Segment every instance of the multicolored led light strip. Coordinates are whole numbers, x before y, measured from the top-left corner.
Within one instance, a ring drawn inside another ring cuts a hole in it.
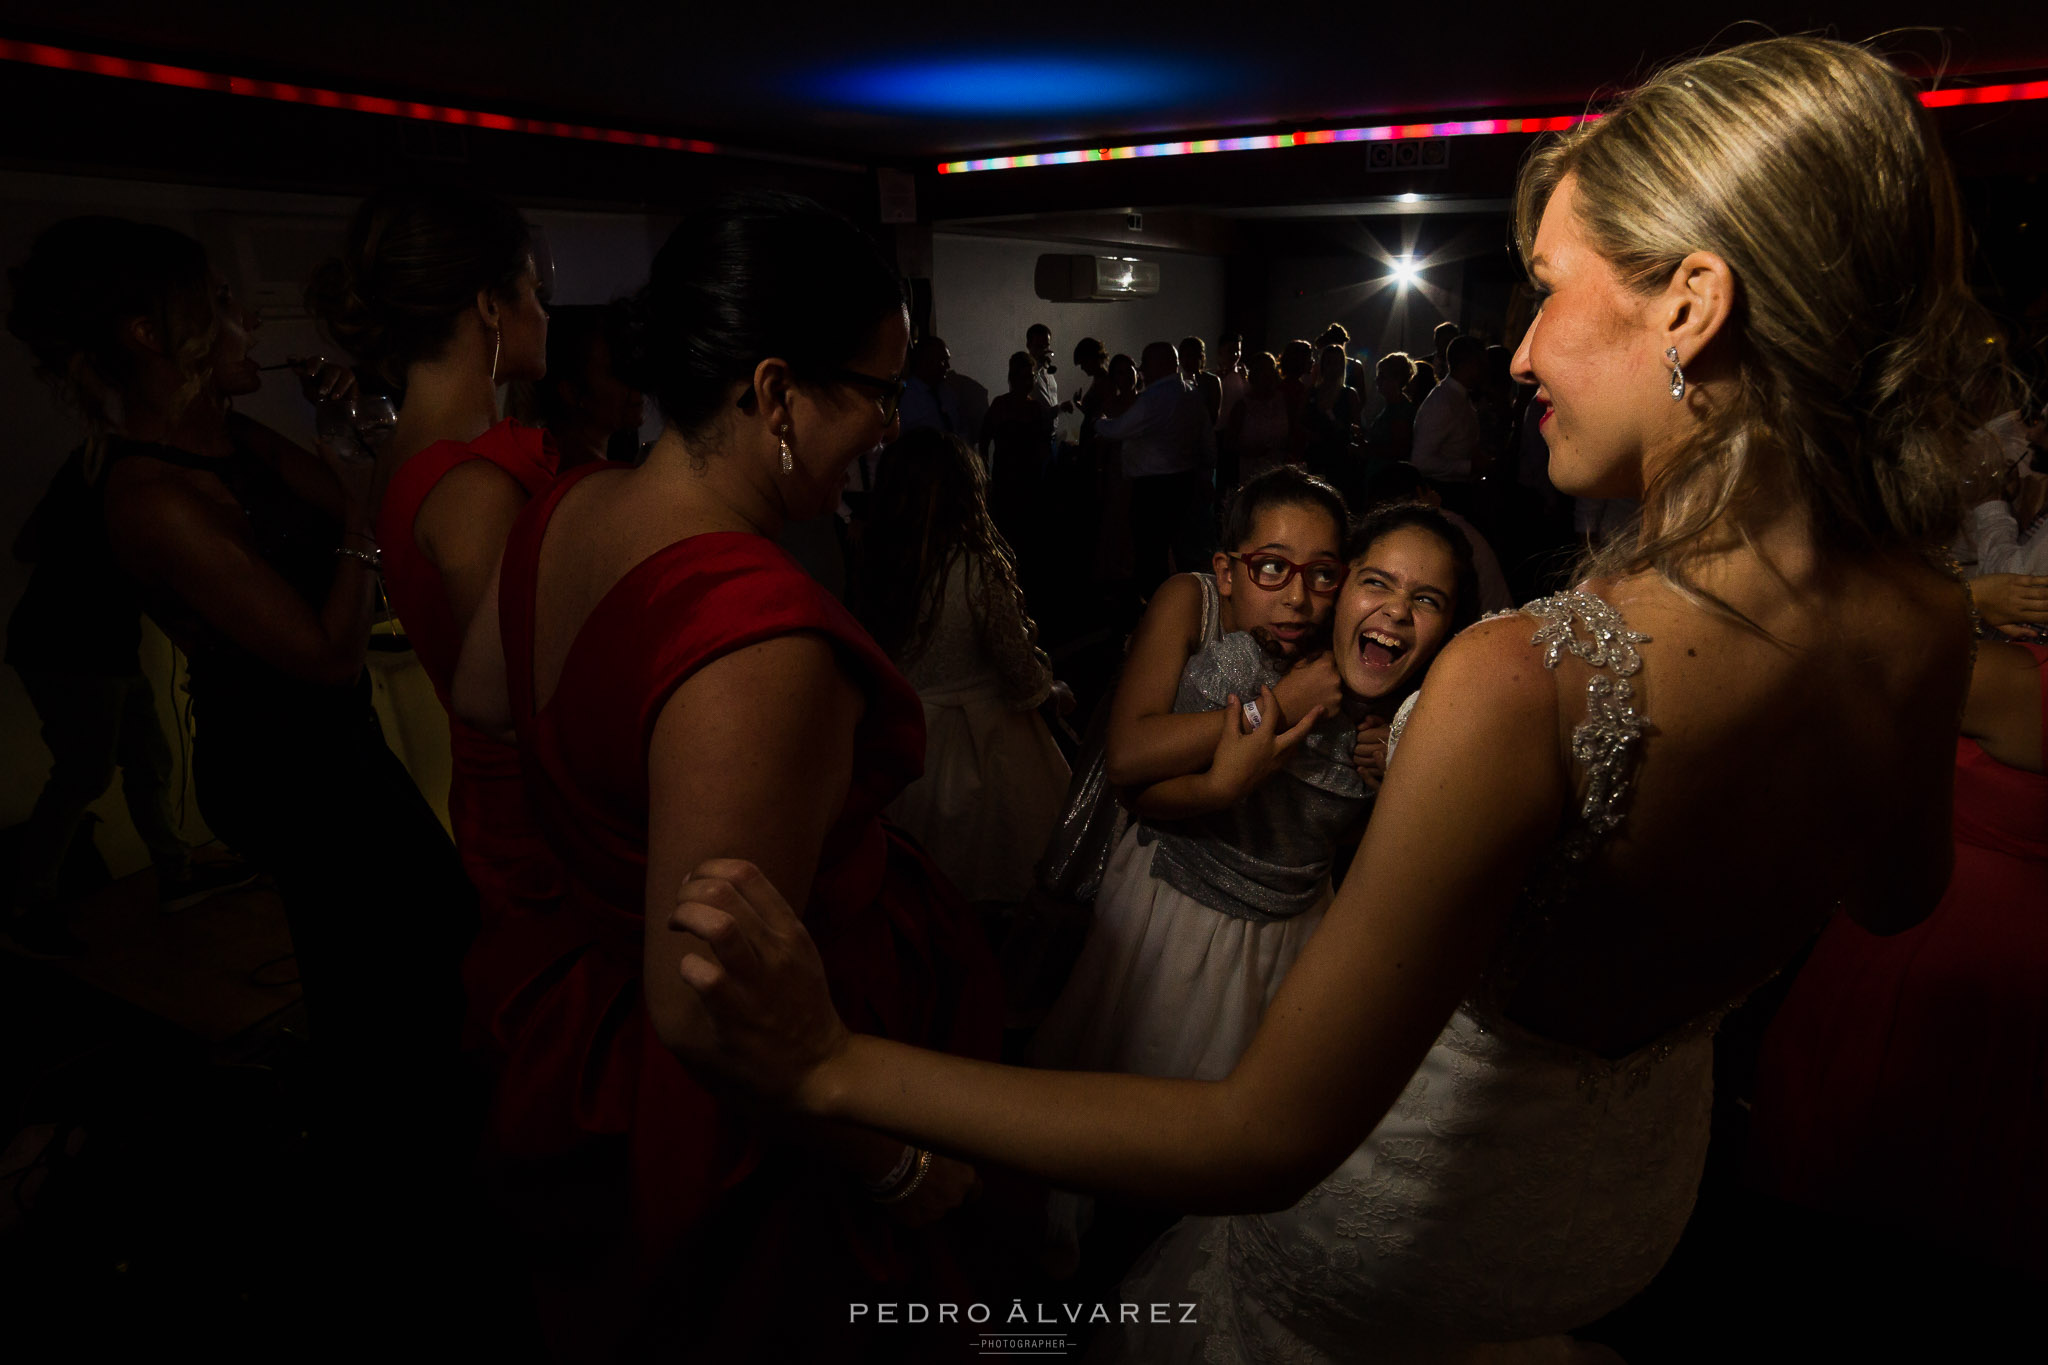
[[[848,170],[863,169],[846,163],[741,149],[703,140],[521,117],[230,75],[0,38],[0,60],[202,91],[507,132],[699,154],[737,156]]]
[[[1542,118],[1510,118],[1301,131],[1266,135],[1057,151],[946,162],[936,168],[944,174],[1239,151],[1265,150],[1336,143],[1555,132],[1566,131],[1600,117],[1598,113]],[[1949,89],[1922,93],[1920,100],[1928,108],[2048,99],[2048,80],[2025,83]]]
[[[941,163],[937,170],[942,174],[1224,152],[1264,150],[1345,142],[1365,142],[1496,134],[1565,131],[1598,115],[1578,115],[1543,118],[1486,119],[1477,121],[1389,125],[1359,128],[1306,130],[1289,133],[1046,152]]]

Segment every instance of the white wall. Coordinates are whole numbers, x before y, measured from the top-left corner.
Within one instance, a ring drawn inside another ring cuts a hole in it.
[[[955,370],[979,381],[994,395],[1004,392],[1010,355],[1024,348],[1024,332],[1039,321],[1052,328],[1063,396],[1074,393],[1078,372],[1069,364],[1073,347],[1084,335],[1099,338],[1111,354],[1127,352],[1136,360],[1147,342],[1197,335],[1210,342],[1221,329],[1224,312],[1224,263],[1221,258],[1139,250],[1134,253],[1161,266],[1161,291],[1153,298],[1102,303],[1048,303],[1035,296],[1034,271],[1040,254],[1077,254],[1090,247],[1046,241],[938,233],[933,238],[933,329],[948,342]]]
[[[0,173],[0,265],[11,267],[24,259],[36,234],[61,219],[82,214],[110,214],[166,224],[197,238],[245,298],[267,307],[256,354],[266,362],[330,349],[294,299],[307,270],[337,250],[355,200],[350,198],[48,174]],[[8,414],[7,442],[0,463],[0,619],[11,615],[29,573],[5,551],[58,466],[82,437],[82,427],[35,375],[26,349],[10,336],[0,335],[0,410]],[[637,214],[542,210],[527,215],[545,234],[557,264],[556,300],[566,303],[600,303],[639,288],[673,219]],[[0,826],[26,818],[49,765],[32,710],[12,670],[0,669]],[[424,679],[379,670],[376,679],[388,736],[427,788],[446,784],[445,760],[416,710]],[[285,376],[273,376],[263,391],[237,401],[238,408],[302,442],[311,443],[311,409]],[[100,846],[117,874],[147,865],[116,791],[93,808],[102,818]],[[172,712],[173,686],[169,644],[151,630],[144,643],[144,659],[177,748]],[[203,838],[203,828],[192,814],[186,832]]]

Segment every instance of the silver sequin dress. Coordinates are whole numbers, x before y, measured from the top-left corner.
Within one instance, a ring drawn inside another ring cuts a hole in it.
[[[1227,811],[1170,824],[1139,820],[1124,836],[1109,864],[1085,949],[1035,1044],[1041,1065],[1217,1080],[1231,1071],[1330,898],[1330,868],[1340,841],[1357,840],[1370,800],[1351,763],[1355,726],[1340,718],[1316,729],[1286,768]],[[1174,708],[1181,714],[1221,709],[1231,694],[1255,698],[1260,687],[1277,681],[1281,671],[1248,633],[1216,637],[1185,665]]]

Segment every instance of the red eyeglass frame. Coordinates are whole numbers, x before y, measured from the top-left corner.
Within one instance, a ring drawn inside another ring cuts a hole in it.
[[[1341,591],[1345,572],[1349,569],[1343,561],[1332,559],[1320,559],[1298,564],[1273,551],[1256,551],[1248,554],[1226,552],[1226,558],[1244,565],[1253,585],[1265,591],[1274,592],[1282,591],[1299,575],[1312,568],[1333,567],[1339,571],[1336,582],[1327,590],[1318,589],[1304,576],[1304,586],[1312,595],[1333,596]],[[1289,572],[1281,582],[1270,586],[1259,582],[1256,572],[1251,569],[1251,560],[1274,560],[1287,566]]]

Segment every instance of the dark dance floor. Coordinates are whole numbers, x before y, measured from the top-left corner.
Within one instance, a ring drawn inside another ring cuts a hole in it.
[[[335,1249],[321,1237],[315,1174],[304,1131],[304,1021],[288,959],[289,940],[274,895],[259,886],[168,916],[157,911],[148,874],[106,887],[81,906],[72,923],[92,953],[70,964],[0,953],[0,1138],[12,1142],[0,1155],[0,1353],[13,1360],[100,1359],[188,1344],[219,1360],[324,1358],[340,1311],[325,1275]],[[1646,1293],[1581,1336],[1609,1344],[1630,1361],[1974,1360],[2038,1355],[2040,1286],[1920,1247],[1794,1211],[1743,1190],[1737,1178],[1749,1056],[1775,999],[1762,999],[1732,1019],[1722,1042],[1716,1143],[1699,1209],[1670,1267]],[[462,1288],[451,1274],[448,1327],[477,1332],[496,1362],[536,1359],[536,1344],[516,1313]],[[1111,1293],[1120,1267],[1101,1263],[1101,1249],[1065,1289],[1086,1296]]]

